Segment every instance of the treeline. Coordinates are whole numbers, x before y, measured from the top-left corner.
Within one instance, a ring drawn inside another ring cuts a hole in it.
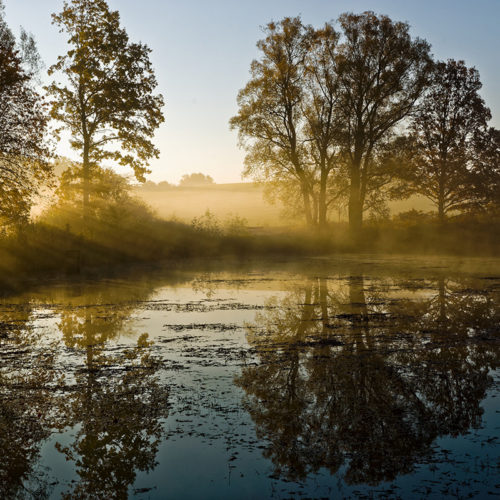
[[[257,180],[264,181],[285,204],[299,206],[308,226],[326,228],[330,212],[347,207],[351,232],[359,234],[365,214],[388,217],[387,201],[420,194],[432,201],[442,223],[449,214],[479,212],[498,213],[500,198],[500,132],[488,125],[491,114],[480,95],[481,82],[477,70],[460,61],[434,61],[426,40],[410,37],[409,24],[393,21],[387,16],[366,12],[361,14],[343,13],[335,24],[327,23],[319,29],[303,24],[300,18],[289,18],[267,24],[264,38],[257,43],[261,56],[250,65],[251,79],[238,95],[239,113],[230,120],[231,128],[238,130],[240,142],[247,152],[245,174]]]
[[[149,180],[136,186],[136,188],[142,189],[148,191],[162,191],[170,189],[174,189],[179,187],[183,188],[198,187],[203,187],[215,185],[213,178],[211,176],[200,173],[184,174],[177,185],[165,181],[161,181],[157,183]]]

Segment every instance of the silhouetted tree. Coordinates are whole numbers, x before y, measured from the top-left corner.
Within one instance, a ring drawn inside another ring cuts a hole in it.
[[[491,115],[479,93],[481,86],[479,75],[476,69],[466,67],[463,61],[450,61],[437,63],[433,73],[431,85],[417,111],[411,126],[412,135],[406,146],[406,152],[409,168],[404,171],[416,191],[431,200],[437,207],[439,220],[443,221],[448,212],[470,208],[484,198],[480,193],[481,179],[477,176],[481,170],[481,159],[487,164],[486,154],[492,145],[486,127]]]
[[[266,181],[287,181],[292,177],[299,189],[307,225],[314,225],[312,179],[314,173],[306,159],[306,136],[304,132],[305,123],[303,110],[305,89],[304,84],[304,61],[308,47],[304,27],[299,17],[282,19],[279,23],[270,22],[265,29],[266,38],[257,42],[257,46],[261,52],[261,58],[251,63],[251,79],[238,95],[239,112],[230,121],[231,129],[238,129],[240,142],[247,150],[244,174]]]
[[[153,94],[157,83],[149,57],[150,49],[144,44],[130,42],[127,33],[120,25],[119,12],[110,10],[105,0],[75,0],[64,3],[62,13],[53,15],[53,22],[68,34],[71,49],[48,70],[50,75],[59,72],[64,75],[66,83],[53,82],[48,88],[49,93],[54,99],[52,106],[52,117],[68,128],[72,135],[71,146],[81,152],[83,172],[83,203],[84,219],[88,214],[90,183],[95,167],[103,160],[110,159],[133,168],[137,180],[143,180],[150,159],[160,154],[151,141],[154,132],[164,119],[161,109],[164,103],[162,96]]]
[[[239,113],[229,121],[232,128],[238,129],[240,142],[247,150],[245,174],[272,184],[282,190],[281,198],[296,197],[299,190],[307,224],[325,226],[328,207],[334,203],[342,205],[342,198],[349,194],[349,219],[352,232],[359,231],[367,200],[372,196],[369,206],[381,203],[377,194],[383,176],[383,185],[387,185],[388,174],[377,157],[379,149],[384,147],[396,125],[409,115],[426,85],[430,65],[429,46],[424,40],[410,38],[409,25],[369,12],[360,15],[344,14],[339,17],[340,34],[329,24],[318,30],[304,26],[299,18],[286,18],[278,23],[268,23],[266,30],[267,37],[256,44],[262,53],[261,59],[252,62],[250,82],[238,94]]]
[[[343,144],[348,157],[350,185],[349,202],[349,222],[351,230],[355,233],[361,229],[364,205],[372,172],[374,155],[381,144],[389,137],[395,126],[408,116],[426,86],[430,67],[429,44],[420,38],[412,39],[409,33],[409,24],[401,22],[394,22],[387,16],[377,15],[372,12],[366,12],[359,15],[348,13],[340,15],[339,22],[342,35],[340,41],[338,56],[338,68],[340,84],[340,105],[338,109],[345,124]]]
[[[472,186],[468,193],[468,206],[473,209],[487,210],[490,212],[499,212],[500,206],[500,130],[490,127],[486,130],[479,130],[475,135],[472,150],[473,157],[471,161],[472,168],[471,177]]]
[[[47,132],[49,116],[42,97],[37,90],[37,72],[40,61],[33,37],[22,31],[19,44],[4,20],[4,6],[0,0],[0,218],[6,221],[14,221],[27,218],[31,207],[40,188],[50,180],[52,168],[49,162],[51,155]]]

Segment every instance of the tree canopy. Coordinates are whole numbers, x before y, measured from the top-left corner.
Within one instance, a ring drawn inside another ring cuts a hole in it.
[[[426,86],[431,63],[428,44],[424,40],[411,38],[408,24],[393,21],[386,16],[377,16],[372,11],[357,15],[346,13],[338,18],[339,32],[331,22],[318,29],[303,25],[300,18],[286,18],[278,23],[269,23],[265,29],[266,38],[256,43],[262,56],[251,63],[251,79],[238,95],[239,112],[230,122],[231,127],[238,129],[240,142],[247,151],[245,174],[280,185],[295,184],[300,194],[307,224],[325,226],[328,207],[349,195],[349,218],[352,229],[359,230],[369,197],[387,183],[387,178],[381,183],[381,164],[378,158],[396,125],[408,116]]]
[[[51,115],[72,133],[71,146],[81,152],[83,168],[83,195],[84,215],[88,208],[90,179],[94,168],[104,160],[112,160],[121,165],[130,166],[138,180],[143,180],[150,159],[159,156],[159,151],[152,142],[153,133],[164,120],[162,109],[164,103],[162,95],[153,93],[158,84],[149,58],[150,50],[145,44],[131,42],[125,30],[121,25],[118,11],[111,11],[105,0],[74,0],[64,3],[62,12],[53,16],[53,22],[68,35],[68,42],[71,47],[49,70],[50,75],[58,73],[65,77],[60,81],[54,81],[48,87],[49,96],[53,97]]]
[[[405,145],[403,159],[410,167],[401,171],[417,192],[425,196],[435,204],[441,221],[449,212],[474,208],[488,197],[484,191],[488,185],[496,184],[492,177],[486,180],[488,169],[494,165],[494,158],[486,159],[488,152],[492,153],[493,137],[486,126],[491,114],[480,94],[481,84],[478,71],[474,68],[467,67],[463,61],[449,61],[435,63],[431,82],[416,112],[410,128],[410,136]]]
[[[41,187],[49,181],[52,171],[50,162],[51,150],[48,133],[48,113],[43,99],[37,87],[37,72],[39,65],[39,57],[33,37],[22,30],[18,42],[5,21],[3,2],[0,3],[0,218],[4,222],[12,222],[26,219]]]

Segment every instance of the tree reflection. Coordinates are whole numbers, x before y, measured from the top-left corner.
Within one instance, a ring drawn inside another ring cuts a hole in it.
[[[12,306],[1,311],[0,322],[0,448],[2,456],[0,462],[0,498],[32,497],[43,498],[50,495],[55,483],[51,485],[50,472],[38,471],[41,445],[56,431],[65,431],[55,446],[73,466],[76,476],[64,498],[126,498],[138,471],[148,471],[155,467],[158,448],[164,436],[163,420],[167,415],[167,389],[160,379],[161,363],[147,334],[137,335],[128,321],[138,302],[148,297],[150,289],[101,287],[83,287],[70,297],[52,297],[44,307],[50,307],[52,317],[57,318],[57,336],[51,329],[32,328],[32,318],[36,318],[39,311],[33,306]]]
[[[70,445],[57,444],[57,448],[70,460],[74,461],[79,480],[66,496],[73,498],[126,498],[128,489],[134,482],[137,471],[149,471],[156,466],[155,458],[164,433],[161,420],[167,416],[167,389],[160,381],[158,371],[161,363],[153,353],[153,347],[146,334],[140,335],[135,346],[123,346],[108,343],[127,330],[126,320],[130,317],[136,302],[122,300],[121,304],[114,303],[112,296],[94,297],[94,305],[79,305],[75,302],[72,307],[61,311],[59,327],[66,345],[75,351],[82,364],[75,369],[74,389],[66,404],[67,426],[77,429],[74,440]],[[85,294],[84,299],[87,304],[90,298]]]
[[[34,330],[31,323],[32,307],[28,304],[21,307],[13,305],[3,307],[0,316],[0,477],[0,498],[15,498],[28,495],[37,498],[45,497],[49,488],[48,478],[44,472],[36,468],[42,443],[61,423],[57,409],[57,397],[55,389],[62,381],[62,377],[56,371],[54,365],[55,357],[53,345],[49,341],[42,342],[41,333]]]
[[[271,301],[266,311],[257,315],[255,324],[249,325],[247,337],[256,350],[259,360],[258,365],[245,367],[236,382],[246,391],[245,405],[256,425],[258,437],[270,443],[264,454],[273,461],[277,473],[295,481],[326,467],[332,474],[342,469],[347,483],[364,483],[375,484],[412,470],[414,463],[431,455],[433,441],[440,435],[457,435],[480,424],[482,412],[480,404],[491,381],[488,372],[499,365],[499,350],[492,330],[499,321],[498,292],[477,292],[472,283],[448,283],[442,278],[424,285],[428,290],[413,298],[404,298],[405,292],[399,284],[397,294],[385,292],[379,283],[374,292],[359,275],[342,282],[332,282],[323,278],[310,280],[290,293],[285,299]]]

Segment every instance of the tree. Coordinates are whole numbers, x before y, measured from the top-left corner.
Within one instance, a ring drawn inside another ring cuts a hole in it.
[[[307,148],[310,161],[315,167],[315,183],[317,187],[317,218],[319,227],[324,229],[327,224],[327,213],[330,204],[337,201],[342,192],[340,188],[345,170],[340,148],[340,136],[342,127],[337,110],[339,102],[339,85],[336,54],[339,35],[328,22],[322,29],[314,30],[310,26],[307,30],[308,49],[305,59],[305,82],[306,92],[304,108],[304,115],[306,120]]]
[[[211,176],[200,173],[194,173],[192,174],[187,174],[183,175],[179,183],[180,186],[188,187],[191,186],[203,186],[210,185],[214,184],[214,180]]]
[[[149,57],[150,49],[144,44],[130,42],[127,33],[120,25],[119,12],[110,10],[105,0],[74,0],[64,3],[62,13],[53,15],[53,23],[60,27],[60,32],[66,32],[71,49],[48,70],[50,75],[60,71],[65,77],[66,83],[53,82],[47,89],[53,98],[51,116],[68,128],[72,135],[71,146],[81,152],[83,172],[83,208],[84,220],[88,215],[91,178],[95,169],[102,160],[114,160],[120,164],[131,166],[137,179],[143,181],[150,159],[159,156],[159,151],[151,141],[155,131],[164,120],[161,109],[164,103],[162,95],[154,94],[157,83]]]
[[[360,230],[364,209],[382,205],[379,187],[388,185],[393,172],[384,170],[385,164],[379,160],[395,126],[408,116],[425,87],[430,66],[429,46],[424,40],[410,38],[407,23],[396,23],[387,17],[366,12],[360,15],[344,14],[339,17],[340,34],[328,23],[321,29],[304,26],[299,18],[285,18],[281,22],[267,24],[265,39],[257,42],[263,56],[251,64],[251,79],[238,95],[239,112],[230,122],[232,128],[238,129],[240,142],[247,151],[245,174],[279,187],[284,186],[280,193],[300,191],[307,224],[325,227],[329,208],[335,203],[342,204],[347,178],[349,190],[349,216],[351,229],[356,233]]]
[[[270,22],[265,29],[266,38],[258,42],[257,46],[262,53],[261,58],[251,63],[251,79],[238,95],[239,112],[230,121],[231,129],[238,129],[240,144],[247,150],[244,175],[267,181],[279,182],[293,180],[299,186],[306,222],[309,226],[314,224],[312,201],[313,196],[312,183],[314,173],[306,158],[306,137],[304,132],[305,122],[303,110],[304,98],[304,61],[308,48],[305,30],[300,18],[285,18],[278,23]]]
[[[343,14],[338,18],[342,34],[338,51],[337,71],[339,75],[340,101],[338,108],[344,127],[342,142],[347,156],[350,182],[349,205],[349,224],[353,233],[358,233],[362,225],[363,211],[369,184],[373,157],[377,149],[388,138],[396,125],[409,115],[418,99],[426,87],[430,68],[429,44],[420,38],[412,39],[409,33],[409,24],[401,22],[393,22],[389,17],[368,12],[357,15],[350,13]]]
[[[145,232],[152,230],[149,226],[155,219],[151,209],[141,200],[134,196],[133,188],[128,179],[118,174],[110,168],[94,167],[88,189],[92,202],[88,209],[86,222],[82,221],[81,212],[82,175],[83,168],[81,164],[74,162],[68,166],[60,176],[59,184],[55,192],[55,198],[51,204],[40,216],[40,222],[79,234],[85,234],[92,239],[94,244],[98,243],[109,248],[117,248],[117,240],[122,251],[124,242],[136,239]],[[125,247],[130,250],[132,245]]]
[[[12,222],[27,219],[31,207],[41,187],[49,181],[53,170],[50,164],[51,150],[48,138],[48,114],[42,97],[36,88],[36,80],[39,58],[33,37],[22,30],[19,44],[4,20],[4,6],[0,0],[0,217],[3,221]]]
[[[487,208],[498,213],[500,209],[500,130],[490,127],[486,130],[476,135],[473,149],[474,155],[474,181],[473,186],[474,192],[472,198],[473,202],[472,206],[483,209]]]
[[[98,167],[94,169],[93,176],[89,188],[89,192],[92,196],[94,202],[91,208],[92,214],[104,205],[112,203],[119,203],[130,196],[131,185],[126,178],[118,174],[109,168]],[[61,174],[59,185],[56,191],[57,198],[60,203],[67,203],[71,204],[76,208],[79,201],[79,195],[82,190],[82,164],[74,163]]]
[[[478,175],[481,162],[489,163],[486,156],[492,143],[486,126],[491,115],[479,93],[481,84],[478,71],[474,68],[469,68],[461,61],[448,60],[447,62],[438,62],[433,72],[431,84],[424,97],[411,125],[411,133],[406,149],[407,162],[412,166],[406,170],[406,176],[416,191],[431,200],[437,207],[439,219],[442,223],[450,211],[468,209],[485,197],[481,193],[481,183]]]

